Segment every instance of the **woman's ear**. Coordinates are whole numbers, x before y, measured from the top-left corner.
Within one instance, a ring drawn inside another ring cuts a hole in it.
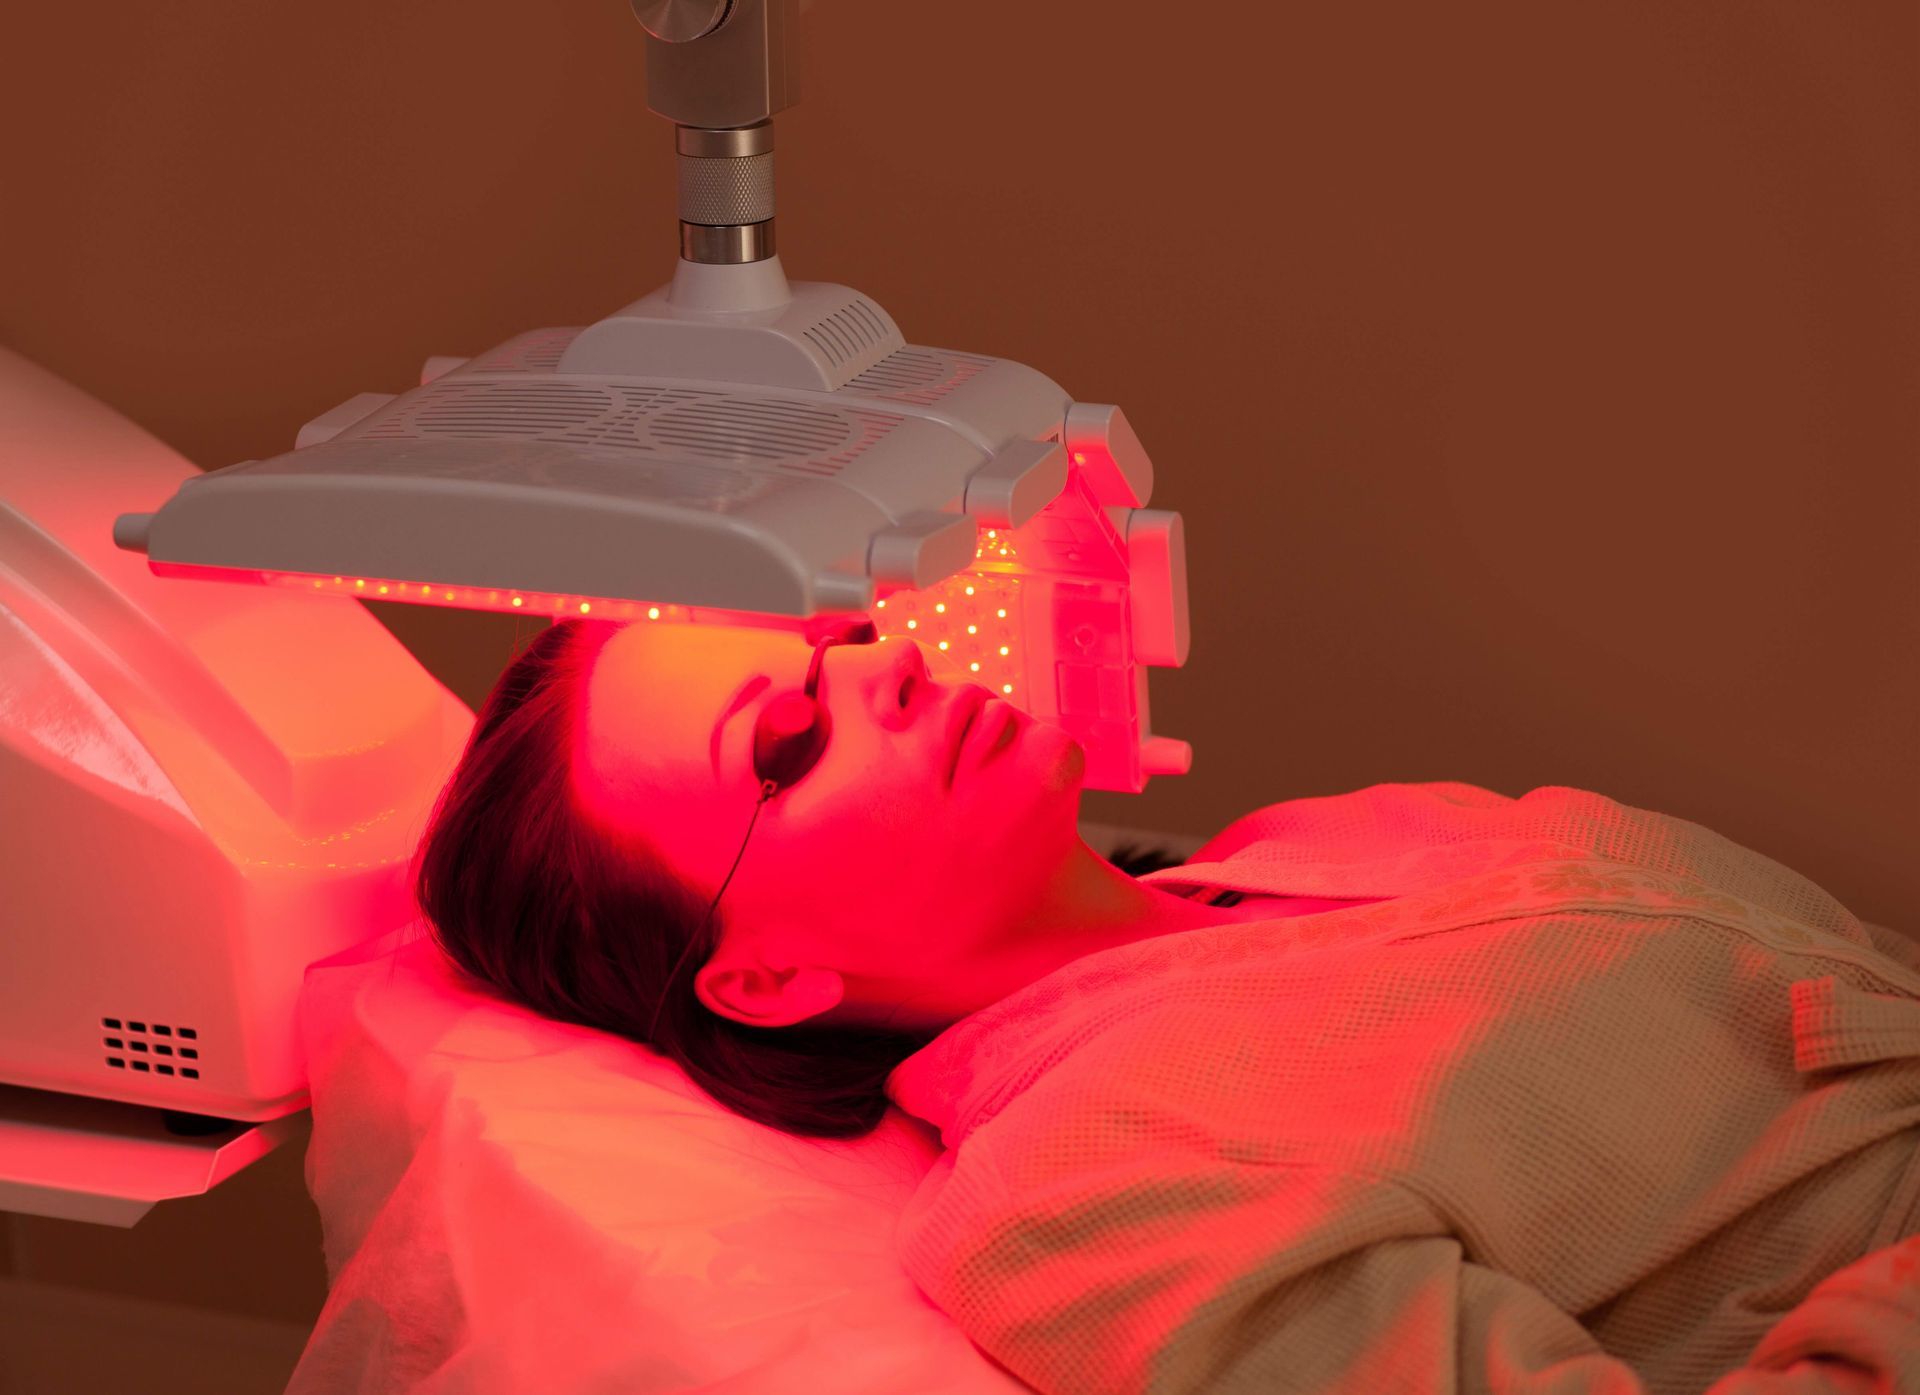
[[[773,968],[759,962],[725,957],[724,949],[698,971],[695,977],[695,994],[710,1011],[746,1026],[780,1027],[798,1024],[838,1006],[845,993],[844,981],[836,971],[818,966]]]

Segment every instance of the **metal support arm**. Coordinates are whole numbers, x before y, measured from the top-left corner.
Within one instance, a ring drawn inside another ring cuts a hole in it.
[[[682,260],[715,264],[735,264],[763,260],[775,255],[771,117],[798,100],[797,39],[800,0],[629,0],[645,31],[648,108],[676,124]]]

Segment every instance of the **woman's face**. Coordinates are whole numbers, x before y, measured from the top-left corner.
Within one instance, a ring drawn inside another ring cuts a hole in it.
[[[929,675],[925,650],[909,639],[827,648],[817,695],[833,720],[828,744],[811,770],[765,805],[722,902],[723,944],[694,982],[708,1008],[756,1025],[789,1025],[831,1006],[838,994],[808,967],[833,969],[849,1004],[895,1005],[991,951],[994,932],[1032,899],[1077,836],[1076,815],[1085,754],[1061,729],[1035,720],[979,685]],[[586,810],[610,830],[638,835],[707,903],[740,853],[761,789],[752,761],[755,721],[768,702],[803,687],[814,648],[791,632],[674,623],[632,623],[612,635],[591,672],[575,761],[576,788]]]

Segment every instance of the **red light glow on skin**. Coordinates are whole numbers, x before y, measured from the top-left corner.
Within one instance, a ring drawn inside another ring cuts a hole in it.
[[[883,642],[828,649],[819,693],[834,726],[818,765],[754,814],[760,788],[751,761],[754,722],[764,704],[801,689],[812,652],[812,620],[437,583],[149,563],[159,575],[289,587],[305,593],[616,622],[583,687],[574,741],[573,787],[581,809],[644,857],[661,857],[705,902],[722,882],[752,824],[753,834],[717,912],[721,943],[692,981],[708,1009],[751,1025],[774,1027],[809,1021],[943,1027],[1093,952],[1138,939],[1250,917],[1246,911],[1208,907],[1133,880],[1080,839],[1076,818],[1087,753],[1070,734],[1022,709],[1018,578],[968,572],[914,598],[924,622],[884,599],[874,607]],[[714,723],[756,673],[769,678],[743,701],[714,744]]]
[[[1075,823],[1084,756],[1066,733],[1025,716],[978,685],[937,681],[914,640],[827,649],[818,694],[834,723],[826,750],[808,775],[765,805],[719,912],[743,950],[750,941],[767,962],[709,966],[695,982],[709,1007],[765,1025],[788,1025],[831,1007],[892,1009],[936,965],[987,950],[984,938],[1036,898],[1079,838]],[[576,736],[574,783],[582,809],[617,835],[638,835],[709,900],[739,851],[760,790],[751,759],[754,722],[765,705],[802,685],[813,648],[795,634],[707,625],[637,624],[624,627],[603,648],[586,688]],[[808,959],[834,967],[836,979],[795,977]],[[963,721],[967,728],[952,786],[947,781]]]

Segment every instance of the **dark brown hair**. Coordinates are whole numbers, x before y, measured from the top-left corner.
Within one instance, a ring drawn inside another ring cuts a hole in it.
[[[795,1135],[832,1138],[864,1137],[880,1124],[888,1104],[883,1086],[894,1068],[939,1033],[837,1025],[749,1027],[709,1011],[693,992],[694,973],[719,944],[725,900],[702,932],[708,904],[677,878],[664,860],[623,838],[619,846],[574,803],[571,754],[585,681],[614,624],[566,619],[543,631],[508,667],[483,705],[463,756],[437,804],[415,859],[415,893],[435,940],[455,965],[487,989],[550,1018],[600,1029],[644,1044],[681,1067],[708,1096],[735,1113]],[[661,1009],[655,1037],[643,1040],[656,1005]],[[667,983],[683,950],[688,962]]]

